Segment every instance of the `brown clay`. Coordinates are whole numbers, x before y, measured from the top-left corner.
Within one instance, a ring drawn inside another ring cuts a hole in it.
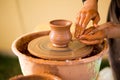
[[[75,38],[79,38],[79,36],[81,36],[83,34],[84,30],[84,28],[80,26],[76,25],[75,30],[74,36]]]
[[[51,31],[49,37],[50,35],[50,41],[52,42],[53,46],[58,47],[67,47],[69,42],[71,41],[72,37],[70,30],[70,26],[72,25],[72,22],[67,20],[52,20],[54,21],[50,21],[50,23]]]
[[[62,80],[60,78],[54,75],[43,73],[45,74],[32,75],[26,75],[28,76],[19,75],[11,78],[8,80]]]
[[[21,68],[22,71],[24,75],[29,75],[36,74],[47,73],[59,76],[63,80],[95,80],[99,72],[100,65],[103,54],[108,50],[108,45],[107,45],[105,40],[105,44],[104,42],[103,47],[101,51],[92,56],[81,59],[82,58],[78,59],[70,60],[59,61],[53,60],[49,60],[41,58],[31,55],[27,49],[28,43],[34,39],[44,36],[49,34],[49,31],[44,31],[45,32],[28,33],[30,34],[23,35],[14,41],[12,45],[12,49],[14,53],[18,56]]]
[[[94,39],[94,36],[96,38],[98,37],[98,38],[103,35],[103,32],[102,31],[99,31],[97,32],[97,35],[94,35],[94,33],[97,29],[95,27],[92,26],[85,30],[84,30],[83,34],[78,36],[78,37],[76,37],[78,34],[81,34],[78,31],[80,31],[82,29],[76,30],[77,32],[75,33],[75,36],[79,41],[87,45],[96,45],[96,44],[101,44],[103,42],[104,38],[100,38],[100,39]],[[83,37],[84,35],[85,37]],[[92,35],[93,37],[91,37]],[[81,37],[82,36],[82,37]],[[95,36],[96,36],[96,37]]]
[[[93,48],[93,46],[86,46],[85,44],[81,43],[77,40],[70,41],[68,45],[67,43],[68,46],[63,48],[64,47],[60,48],[52,46],[52,43],[50,41],[48,36],[42,36],[44,37],[40,37],[33,40],[29,42],[28,47],[28,51],[33,55],[44,59],[55,60],[65,60],[69,59],[67,60],[78,59],[84,57],[88,55],[92,52]]]
[[[33,40],[29,42],[28,47],[28,51],[33,55],[44,59],[55,60],[65,60],[69,59],[67,60],[78,59],[84,57],[88,55],[92,52],[93,48],[93,46],[86,46],[86,45],[81,43],[73,38],[72,39],[72,35],[70,31],[70,27],[72,23],[71,21],[65,20],[52,20],[54,21],[50,21],[51,33],[50,31],[49,37],[47,36],[40,37]]]

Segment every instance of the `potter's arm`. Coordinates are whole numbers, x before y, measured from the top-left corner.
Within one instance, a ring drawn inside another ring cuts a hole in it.
[[[120,38],[120,24],[117,24],[109,22],[107,23],[105,23],[99,26],[102,26],[99,28],[103,28],[101,27],[105,28],[103,29],[105,33],[107,39],[108,38]]]
[[[97,39],[99,37],[99,39],[102,39],[102,38],[120,38],[120,24],[117,24],[113,22],[109,22],[99,25],[98,27],[96,27],[96,29],[92,30],[91,32],[92,32],[92,35],[88,35],[89,37],[91,37],[92,40],[94,38],[94,40]],[[101,33],[99,35],[96,34],[101,31]],[[103,37],[100,37],[100,35]],[[97,36],[99,36],[97,37]]]

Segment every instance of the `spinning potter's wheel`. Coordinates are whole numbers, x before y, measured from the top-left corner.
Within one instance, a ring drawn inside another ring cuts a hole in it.
[[[82,43],[81,43],[73,38],[72,40],[72,35],[70,31],[70,27],[72,23],[71,21],[65,20],[52,20],[54,21],[50,21],[50,23],[51,31],[49,35],[40,37],[33,40],[28,44],[28,51],[33,55],[44,59],[55,60],[65,60],[78,59],[84,57],[88,55],[92,52],[93,48],[92,46],[88,46]]]
[[[80,41],[74,40],[69,42],[68,46],[63,48],[58,48],[53,46],[49,39],[49,36],[44,36],[37,38],[31,41],[28,45],[28,51],[33,55],[41,58],[53,60],[65,60],[70,59],[68,60],[74,59],[78,59],[86,56],[90,54],[93,49],[93,48],[92,46],[88,46],[84,44],[79,42]]]

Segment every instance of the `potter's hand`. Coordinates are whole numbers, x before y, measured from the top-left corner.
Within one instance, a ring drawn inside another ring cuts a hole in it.
[[[88,45],[93,45],[97,44],[102,43],[105,37],[105,32],[104,34],[103,30],[98,30],[97,28],[93,27],[86,29],[83,35],[82,35],[77,39],[81,40],[79,41]]]
[[[88,45],[92,45],[102,43],[105,37],[106,38],[120,38],[120,24],[115,24],[111,22],[107,22],[109,23],[105,23],[101,25],[100,25],[97,27],[91,27],[85,30],[85,33],[79,37],[79,40],[84,43]]]
[[[93,22],[93,25],[96,26],[100,19],[99,14],[97,10],[97,0],[86,0],[84,3],[84,5],[78,14],[76,20],[76,27],[79,27],[75,29],[76,35],[75,33],[75,37],[77,37],[81,35],[82,35],[82,34],[84,31],[86,27],[90,20],[94,21]]]
[[[98,0],[86,0],[84,3],[84,5],[78,14],[76,20],[76,24],[80,26],[81,27],[86,27],[90,20],[93,20],[93,24],[94,26],[98,23],[100,19],[99,14],[97,8],[98,10],[97,1]]]
[[[83,36],[82,34],[78,39],[79,41],[88,45],[93,45],[98,44],[103,42],[105,36],[105,32],[104,34],[103,30],[99,30],[95,27],[91,27],[87,29],[86,29],[84,33],[83,32]]]

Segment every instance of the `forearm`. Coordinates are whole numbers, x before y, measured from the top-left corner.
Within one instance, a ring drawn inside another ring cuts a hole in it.
[[[105,29],[106,37],[109,38],[120,38],[120,24],[116,24],[112,27],[110,27]]]

